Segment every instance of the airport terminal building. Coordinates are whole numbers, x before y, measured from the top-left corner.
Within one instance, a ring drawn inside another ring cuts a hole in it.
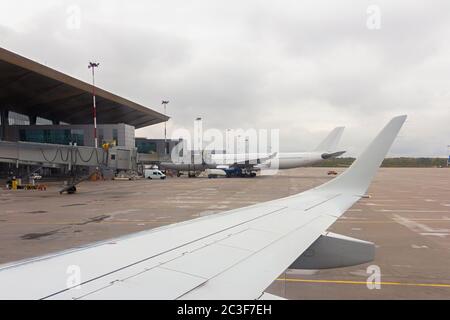
[[[6,50],[0,47],[0,170],[12,165],[16,167],[31,165],[54,166],[63,165],[96,165],[92,163],[70,162],[67,157],[84,159],[89,158],[89,154],[96,154],[94,158],[113,161],[124,160],[135,161],[137,152],[135,138],[135,129],[151,126],[168,120],[168,116],[104,90],[96,87],[97,133],[99,146],[105,143],[115,146],[116,150],[104,154],[102,148],[94,149],[94,139],[92,85]],[[107,155],[111,159],[104,159]]]

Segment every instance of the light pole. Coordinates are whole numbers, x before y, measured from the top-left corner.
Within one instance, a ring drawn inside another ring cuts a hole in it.
[[[164,134],[164,142],[165,154],[166,156],[169,152],[169,149],[167,145],[167,121],[165,121]],[[169,101],[163,99],[162,104],[164,107],[164,115],[167,115],[166,108],[167,104],[169,104]]]
[[[98,148],[97,129],[97,124],[96,105],[95,86],[95,69],[97,66],[98,68],[100,64],[98,63],[89,62],[88,68],[91,69],[92,69],[93,89],[93,110],[94,130],[94,142],[95,148]]]
[[[239,135],[237,137],[237,143],[236,150],[237,148],[237,153],[243,153],[242,150],[242,144],[241,137],[243,136]]]
[[[231,129],[226,129],[225,146],[225,154],[232,153],[230,145],[231,141],[231,136],[230,138],[231,133]]]
[[[450,165],[450,145],[446,146],[448,147],[448,153],[447,151],[448,156],[447,161],[447,167],[449,167]]]
[[[202,117],[197,117],[194,123],[194,151],[193,149],[194,155],[193,153],[194,161],[192,162],[195,166],[195,164],[200,164],[204,162],[203,151],[203,134]],[[198,162],[197,160],[197,155],[196,157],[197,151],[200,158]]]

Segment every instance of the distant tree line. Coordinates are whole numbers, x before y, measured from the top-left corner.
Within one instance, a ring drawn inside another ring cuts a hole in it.
[[[397,158],[387,158],[382,162],[382,167],[419,167],[423,168],[430,167],[447,167],[447,158],[430,158],[422,157],[418,158],[406,157],[399,157]],[[321,162],[313,166],[315,167],[347,167],[351,165],[355,160],[355,158],[349,157],[342,157],[340,158],[325,160]]]

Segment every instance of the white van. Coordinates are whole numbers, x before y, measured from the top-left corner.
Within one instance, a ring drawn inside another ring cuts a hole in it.
[[[225,177],[227,176],[226,172],[222,169],[207,169],[206,171],[207,177],[211,179],[212,178]]]
[[[166,177],[166,175],[159,170],[155,169],[146,169],[144,172],[144,177],[147,179],[165,179]]]

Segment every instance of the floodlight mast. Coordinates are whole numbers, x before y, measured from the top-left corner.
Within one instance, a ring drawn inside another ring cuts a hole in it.
[[[169,154],[169,147],[167,145],[167,120],[165,121],[164,132],[164,145],[165,155]],[[164,115],[167,115],[166,108],[170,101],[164,100],[163,99],[162,104],[164,107]]]
[[[97,127],[97,120],[96,101],[95,81],[95,68],[99,67],[100,64],[98,63],[89,62],[88,68],[93,70],[92,71],[92,83],[93,107],[93,112],[94,132],[94,142],[95,148],[98,148]]]

